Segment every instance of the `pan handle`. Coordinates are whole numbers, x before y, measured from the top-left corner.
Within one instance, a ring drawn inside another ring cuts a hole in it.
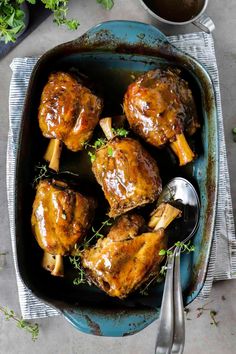
[[[103,49],[110,50],[118,47],[122,50],[122,44],[125,43],[134,48],[138,50],[138,46],[145,45],[150,47],[157,46],[170,45],[166,36],[155,27],[151,25],[135,21],[128,21],[118,20],[116,21],[110,21],[104,22],[95,26],[90,29],[83,35],[74,41],[76,43],[83,44],[83,46],[94,49]]]

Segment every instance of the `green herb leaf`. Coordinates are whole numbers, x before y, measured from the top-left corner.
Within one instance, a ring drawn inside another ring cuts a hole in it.
[[[211,310],[210,312],[210,316],[213,322],[210,324],[214,324],[217,328],[219,322],[216,321],[215,317],[217,314],[218,313],[214,310]]]
[[[48,178],[52,175],[51,174],[48,169],[47,165],[45,164],[38,163],[35,167],[34,169],[35,171],[35,176],[32,183],[33,187],[36,187],[40,180],[44,178]]]
[[[31,337],[34,342],[38,337],[39,333],[39,328],[38,324],[31,324],[28,322],[27,322],[21,318],[18,318],[14,311],[9,309],[5,307],[0,306],[0,312],[4,315],[6,320],[10,320],[10,319],[14,320],[17,324],[17,326],[18,328],[26,330],[27,332],[31,334]]]
[[[73,280],[73,284],[76,285],[78,285],[83,284],[87,282],[86,277],[86,275],[84,270],[81,264],[81,258],[79,253],[75,256],[68,257],[71,263],[78,272],[78,277]]]
[[[181,248],[181,252],[187,252],[187,253],[191,252],[195,250],[194,246],[193,245],[192,246],[190,241],[186,244],[183,243],[179,241],[175,243],[175,244],[172,248],[165,250],[166,249],[162,249],[159,251],[159,255],[162,256],[166,256],[173,255],[173,249],[174,247],[178,247]],[[145,295],[147,295],[148,288],[153,281],[154,280],[156,279],[157,282],[159,282],[163,281],[163,279],[166,273],[167,269],[167,258],[165,262],[165,263],[161,268],[158,275],[155,275],[151,280],[145,287],[140,290],[140,294]],[[201,314],[200,312],[199,317]]]
[[[94,145],[92,146],[94,149],[98,149],[105,145],[106,145],[107,141],[107,139],[103,138],[98,138],[94,143]]]
[[[161,267],[160,273],[161,275],[165,275],[165,274],[167,270],[167,266],[165,265]]]
[[[108,219],[104,221],[103,221],[100,228],[97,231],[93,228],[95,227],[92,227],[92,231],[95,233],[87,240],[85,239],[84,245],[83,243],[84,248],[88,248],[91,243],[92,240],[95,239],[104,237],[104,236],[101,232],[102,229],[106,226],[110,226],[113,224],[109,221],[112,219]]]
[[[106,226],[107,226],[111,225],[110,220],[111,219],[106,219],[108,220],[103,221],[101,227],[96,231],[93,226],[91,230],[95,233],[87,240],[85,239],[84,243],[81,245],[79,250],[76,246],[76,255],[74,256],[70,256],[69,258],[70,262],[78,272],[78,277],[77,277],[73,280],[73,284],[75,285],[79,285],[85,283],[86,283],[90,284],[88,278],[87,280],[86,274],[82,266],[81,261],[81,255],[83,251],[89,247],[92,240],[95,239],[102,238],[104,234],[101,234],[101,230]]]
[[[166,255],[166,253],[167,251],[163,249],[162,249],[159,251],[159,255],[162,256]]]
[[[119,128],[115,129],[113,128],[112,130],[114,134],[114,135],[123,137],[127,137],[127,135],[129,134],[129,130],[128,132],[127,130],[123,128]]]
[[[91,163],[93,163],[96,159],[96,158],[95,154],[89,151],[88,154],[90,158]]]
[[[101,4],[105,9],[109,10],[113,7],[114,3],[113,0],[97,0],[97,2]]]
[[[112,147],[109,146],[108,149],[108,156],[111,157],[113,156],[113,151]]]
[[[45,6],[45,8],[46,8],[52,11],[54,15],[54,22],[58,25],[66,25],[68,29],[73,30],[77,29],[79,22],[76,20],[67,19],[67,15],[68,9],[69,0],[41,0]]]

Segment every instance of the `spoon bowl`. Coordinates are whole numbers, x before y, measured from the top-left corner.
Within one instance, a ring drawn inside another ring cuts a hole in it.
[[[168,228],[166,232],[168,237],[168,248],[172,247],[175,243],[179,241],[185,243],[189,241],[192,238],[196,231],[198,226],[200,213],[200,203],[198,195],[194,187],[187,179],[180,177],[176,177],[169,181],[165,186],[158,200],[158,205],[163,202],[167,202],[171,204],[182,211],[181,217],[175,220]]]

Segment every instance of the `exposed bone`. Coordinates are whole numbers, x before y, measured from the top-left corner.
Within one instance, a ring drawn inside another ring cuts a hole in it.
[[[114,138],[114,135],[112,129],[112,118],[110,117],[106,117],[108,118],[104,118],[99,121],[99,123],[108,141],[109,140],[110,140]]]
[[[161,228],[162,228],[166,229],[168,226],[174,219],[182,214],[182,212],[178,209],[167,203],[161,203],[158,207],[151,215],[148,225],[151,228],[155,231]]]
[[[52,272],[50,273],[55,276],[59,276],[63,277],[64,275],[64,271],[63,256],[59,255],[56,255],[55,258],[56,258],[55,261],[55,266]]]
[[[60,157],[62,149],[62,143],[60,140],[56,139],[51,139],[49,143],[48,147],[44,156],[44,159],[49,162],[49,167],[57,172],[58,172],[59,168]]]
[[[44,251],[42,262],[42,266],[45,270],[50,271],[52,275],[57,276],[62,276],[63,278],[64,274],[63,257],[59,255],[54,256],[54,255],[47,253],[49,252]]]
[[[188,143],[183,133],[176,135],[176,140],[170,144],[171,148],[177,156],[178,157],[180,166],[181,166],[185,165],[193,160],[194,156],[195,156]]]
[[[54,256],[50,254],[45,251],[44,252],[42,260],[42,266],[44,269],[49,271],[52,272],[55,266],[55,256]]]

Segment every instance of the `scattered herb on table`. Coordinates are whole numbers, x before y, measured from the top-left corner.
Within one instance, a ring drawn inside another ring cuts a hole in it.
[[[6,320],[8,320],[12,319],[17,323],[17,327],[25,330],[31,334],[32,338],[33,342],[34,341],[38,338],[39,330],[38,324],[31,324],[28,322],[27,322],[21,318],[18,318],[14,312],[14,311],[0,305],[0,311],[4,316]],[[0,252],[0,257],[5,257],[7,254],[7,252]],[[0,270],[2,269],[0,266]]]
[[[218,313],[218,312],[208,307],[205,307],[211,303],[213,302],[211,301],[205,304],[201,307],[197,308],[198,313],[197,314],[197,318],[198,318],[202,315],[204,311],[209,311],[209,313],[211,320],[212,320],[211,325],[215,325],[217,327],[219,322],[217,322],[215,318]]]
[[[235,143],[236,141],[236,128],[235,126],[232,130],[233,135],[233,139]]]
[[[113,7],[114,3],[114,1],[112,0],[97,0],[97,2],[101,4],[105,9],[109,10]]]
[[[29,3],[32,5],[36,4],[36,0],[0,0],[0,40],[4,40],[6,43],[10,42],[14,42],[19,34],[25,27],[25,13],[22,5]],[[54,17],[53,21],[58,25],[65,25],[68,29],[72,30],[76,30],[79,25],[78,19],[68,19],[67,15],[69,6],[69,0],[41,0],[45,8],[52,11]],[[105,9],[110,10],[114,4],[112,0],[97,0]]]
[[[188,316],[191,311],[190,309],[186,307],[184,310],[184,312],[186,316],[186,320],[191,320],[193,319],[188,317]]]
[[[7,252],[0,252],[0,272],[2,270],[5,264],[5,257],[7,254]]]
[[[0,311],[4,316],[6,320],[8,320],[12,319],[13,320],[17,323],[17,327],[26,331],[31,334],[32,338],[33,342],[34,341],[38,338],[39,332],[39,327],[37,323],[36,324],[32,324],[18,317],[14,312],[14,311],[0,305]]]
[[[69,0],[41,0],[43,4],[44,4],[46,9],[48,9],[52,11],[54,16],[54,20],[53,21],[58,25],[66,25],[68,29],[72,30],[76,30],[78,27],[79,23],[77,20],[73,19],[68,19],[67,16],[68,10]],[[36,1],[37,0],[26,0],[35,5]]]
[[[209,302],[208,302],[201,307],[200,307],[196,309],[198,313],[197,314],[197,318],[198,318],[202,315],[204,311],[210,311],[210,309],[205,307],[211,303],[213,302],[211,301]]]
[[[215,317],[217,314],[218,313],[214,310],[211,310],[210,312],[210,316],[212,320],[211,324],[216,326],[217,327],[219,322],[216,321]]]

